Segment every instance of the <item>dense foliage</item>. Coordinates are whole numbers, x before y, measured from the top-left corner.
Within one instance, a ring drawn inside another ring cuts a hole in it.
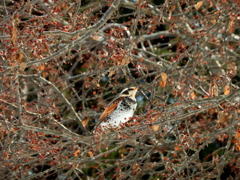
[[[240,61],[240,19],[239,8],[240,4],[238,0],[202,0],[180,1],[164,0],[18,0],[0,0],[0,140],[0,173],[3,179],[184,179],[223,179],[240,178],[240,115]],[[138,108],[133,119],[117,130],[93,134],[92,130],[100,114],[111,100],[123,89],[132,86],[140,87],[137,96]]]

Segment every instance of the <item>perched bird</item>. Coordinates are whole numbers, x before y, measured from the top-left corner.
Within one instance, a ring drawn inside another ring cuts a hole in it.
[[[137,92],[138,88],[136,87],[131,87],[123,90],[118,96],[118,97],[113,100],[107,107],[101,115],[95,127],[95,130],[100,127],[101,129],[114,128],[120,127],[120,125],[130,120],[131,117],[133,116],[137,106],[137,104],[135,96]]]

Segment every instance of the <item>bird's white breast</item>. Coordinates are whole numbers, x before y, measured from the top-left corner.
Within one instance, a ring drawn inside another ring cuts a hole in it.
[[[137,103],[132,103],[130,104],[130,108],[125,108],[121,102],[116,109],[109,117],[109,120],[106,122],[102,122],[100,125],[102,130],[103,129],[110,127],[118,127],[122,124],[125,123],[130,120],[133,116],[137,106]]]

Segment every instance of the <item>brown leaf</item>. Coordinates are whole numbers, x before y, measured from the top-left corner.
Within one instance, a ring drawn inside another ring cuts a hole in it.
[[[19,67],[20,71],[24,71],[27,66],[27,63],[23,62],[20,64],[20,69]]]
[[[207,3],[209,3],[209,8],[213,7],[213,2],[211,1]]]
[[[90,151],[89,150],[88,155],[91,157],[93,157],[93,153]]]
[[[17,28],[14,26],[11,33],[11,41],[14,47],[15,46],[16,46],[17,32]]]
[[[88,123],[89,119],[87,118],[82,121],[83,126],[86,126]]]
[[[161,80],[160,85],[161,87],[165,87],[167,82],[167,79],[168,77],[166,73],[161,73],[162,82]]]
[[[218,21],[215,19],[213,19],[211,20],[212,24],[214,24]]]
[[[42,71],[42,76],[45,78],[49,75],[48,72],[44,71],[43,73]]]
[[[190,95],[192,100],[196,99],[196,95],[195,92],[192,92]]]
[[[228,85],[227,84],[224,88],[224,95],[229,95],[230,93],[230,86]]]
[[[23,56],[24,55],[20,52],[16,53],[16,59],[18,62],[22,62]]]
[[[120,61],[121,66],[122,65],[126,65],[130,63],[129,59],[125,57],[123,57]]]
[[[159,125],[153,125],[152,128],[155,132],[158,131],[159,127]]]
[[[235,31],[235,18],[234,18],[231,16],[230,15],[230,20],[228,24],[227,32],[231,34],[232,33]]]
[[[228,124],[228,120],[229,114],[228,113],[223,111],[219,111],[218,114],[218,123],[222,125],[227,125]]]
[[[14,19],[12,25],[11,37],[11,41],[14,47],[16,46],[17,36],[17,28],[19,21],[18,16],[14,16]]]
[[[238,151],[240,151],[240,129],[238,129],[238,130],[234,137],[235,139],[235,149]]]
[[[195,6],[196,11],[197,10],[203,5],[203,1],[199,1]]]
[[[42,63],[39,67],[39,70],[42,71],[45,69],[45,65],[43,64]]]
[[[109,75],[108,73],[108,77],[112,77],[115,73],[115,70],[110,70]]]
[[[74,156],[77,157],[78,157],[78,156],[80,152],[80,150],[78,150],[74,152]]]
[[[211,82],[209,90],[209,94],[211,97],[215,97],[218,96],[218,87],[216,83],[217,82]]]
[[[234,76],[237,72],[237,66],[235,62],[231,62],[227,64],[227,68],[229,72],[227,73],[230,73]]]
[[[179,151],[181,149],[179,145],[175,146],[174,149],[175,151]]]
[[[94,40],[98,40],[99,36],[97,34],[93,34],[95,35],[92,35],[92,39]]]

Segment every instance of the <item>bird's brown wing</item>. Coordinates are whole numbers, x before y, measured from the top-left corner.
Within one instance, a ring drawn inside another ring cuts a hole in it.
[[[110,115],[117,107],[119,103],[123,98],[116,98],[118,99],[113,100],[109,105],[103,112],[100,117],[97,124],[96,123],[96,127],[102,122],[104,121],[106,117]]]

